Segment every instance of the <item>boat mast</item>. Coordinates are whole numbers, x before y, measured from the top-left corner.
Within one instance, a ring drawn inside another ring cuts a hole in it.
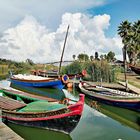
[[[60,75],[61,67],[63,57],[66,43],[67,38],[69,29],[69,25],[68,25],[66,34],[64,43],[62,52],[60,61],[58,74]]]

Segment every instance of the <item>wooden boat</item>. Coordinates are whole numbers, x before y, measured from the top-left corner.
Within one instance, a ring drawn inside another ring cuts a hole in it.
[[[89,86],[90,85],[84,82],[80,82],[79,87],[82,92],[87,96],[92,99],[94,99],[103,103],[115,106],[117,106],[130,109],[138,111],[140,111],[140,95],[135,94],[131,93],[123,92],[115,90],[104,88],[103,88],[101,92],[101,89],[97,92],[98,91],[94,89],[97,87]]]
[[[132,66],[134,65],[129,65],[129,66],[133,72],[134,71],[136,74],[140,75],[140,67]]]
[[[60,131],[66,133],[70,133],[77,125],[79,121],[82,114],[84,103],[84,95],[82,94],[79,95],[79,102],[78,100],[75,104],[71,104],[67,102],[64,105],[65,101],[69,101],[70,99],[65,100],[63,103],[55,102],[47,102],[46,100],[42,100],[33,98],[29,98],[28,96],[20,96],[20,101],[23,98],[28,100],[28,102],[31,101],[30,103],[26,104],[26,106],[22,108],[18,108],[13,110],[9,109],[5,108],[7,109],[2,108],[2,121],[6,123],[7,122],[9,122],[17,124],[26,126],[37,127],[45,129],[55,130],[56,131]],[[16,97],[19,97],[19,95],[14,91],[9,91],[9,95],[16,95]],[[5,93],[5,90],[1,89],[0,92]]]
[[[62,79],[63,75],[59,75],[58,72],[59,71],[52,71],[54,70],[50,71],[36,70],[32,70],[31,73],[32,75],[36,75],[40,76],[45,77],[55,78]],[[85,73],[82,71],[81,73],[69,74],[67,74],[68,78],[71,79],[75,78],[78,79],[83,77],[84,75],[85,77]]]
[[[49,87],[61,89],[64,87],[64,83],[63,85],[62,80],[57,79],[53,78],[41,77],[42,76],[27,75],[17,74],[19,75],[13,75],[11,78],[11,83],[15,84],[20,85],[31,87]],[[67,77],[65,77],[62,79],[66,82],[67,81]]]

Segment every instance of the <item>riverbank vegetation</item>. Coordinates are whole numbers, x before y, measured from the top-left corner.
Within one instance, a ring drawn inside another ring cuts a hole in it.
[[[116,77],[118,72],[121,71],[120,68],[120,66],[116,66],[115,63],[116,58],[115,57],[115,53],[111,51],[107,54],[102,55],[101,54],[99,58],[98,51],[97,53],[96,51],[94,56],[89,56],[86,54],[79,54],[76,60],[76,55],[73,55],[74,62],[67,66],[63,67],[62,71],[63,75],[64,73],[71,74],[81,73],[83,69],[87,71],[87,75],[83,78],[86,80],[97,82],[115,82],[117,78]]]

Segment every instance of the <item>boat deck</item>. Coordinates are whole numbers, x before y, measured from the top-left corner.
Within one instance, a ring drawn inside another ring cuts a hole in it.
[[[24,103],[22,103],[18,101],[11,99],[7,97],[0,96],[0,108],[6,110],[15,110],[19,108],[21,108],[25,106],[27,105]]]
[[[5,92],[11,92],[16,95],[16,94],[19,95],[29,97],[38,99],[43,100],[47,100],[49,102],[57,102],[58,100],[57,99],[49,98],[50,97],[36,95],[30,94],[29,93],[16,90],[14,90],[4,89]]]

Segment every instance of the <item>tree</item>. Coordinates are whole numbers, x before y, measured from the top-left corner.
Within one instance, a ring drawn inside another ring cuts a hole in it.
[[[125,45],[123,47],[124,51],[127,51],[127,47],[130,45],[130,41],[131,27],[131,22],[130,24],[127,20],[123,22],[122,22],[118,28],[118,33],[122,39],[122,43]]]
[[[89,56],[86,54],[79,54],[78,57],[79,61],[85,61],[89,60]]]
[[[93,58],[94,58],[92,54],[90,57],[91,62],[92,60],[93,62]]]
[[[140,21],[139,19],[136,23],[135,21],[132,27],[132,40],[131,38],[132,42],[131,40],[131,46],[130,46],[132,51],[132,55],[131,60],[130,62],[134,64],[136,64],[137,57],[140,52]]]
[[[104,59],[106,60],[107,59],[107,55],[105,53],[104,55]]]
[[[122,22],[118,28],[118,33],[122,39],[122,43],[124,44],[123,48],[123,52],[124,66],[125,79],[125,83],[127,79],[126,73],[127,67],[126,55],[128,48],[129,45],[130,47],[130,43],[131,37],[130,39],[131,33],[131,23],[126,20],[127,21]],[[127,82],[126,84],[126,90],[127,88]]]
[[[104,59],[104,55],[100,55],[100,59],[103,60]]]
[[[77,55],[74,55],[72,56],[75,61],[76,56]]]
[[[115,59],[115,53],[111,51],[107,54],[107,59],[109,62],[113,62]]]
[[[134,22],[134,23],[132,26],[130,22],[126,21],[122,22],[118,28],[118,33],[121,37],[122,38],[122,42],[124,45],[123,49],[124,51],[124,59],[126,59],[126,52],[128,55],[128,57],[131,64],[136,64],[137,55],[140,53],[140,20],[136,21],[138,22]]]
[[[34,62],[30,59],[26,59],[26,63],[29,63],[30,65],[34,65]]]
[[[99,60],[98,56],[99,56],[97,51],[96,53],[95,51],[95,60]]]

